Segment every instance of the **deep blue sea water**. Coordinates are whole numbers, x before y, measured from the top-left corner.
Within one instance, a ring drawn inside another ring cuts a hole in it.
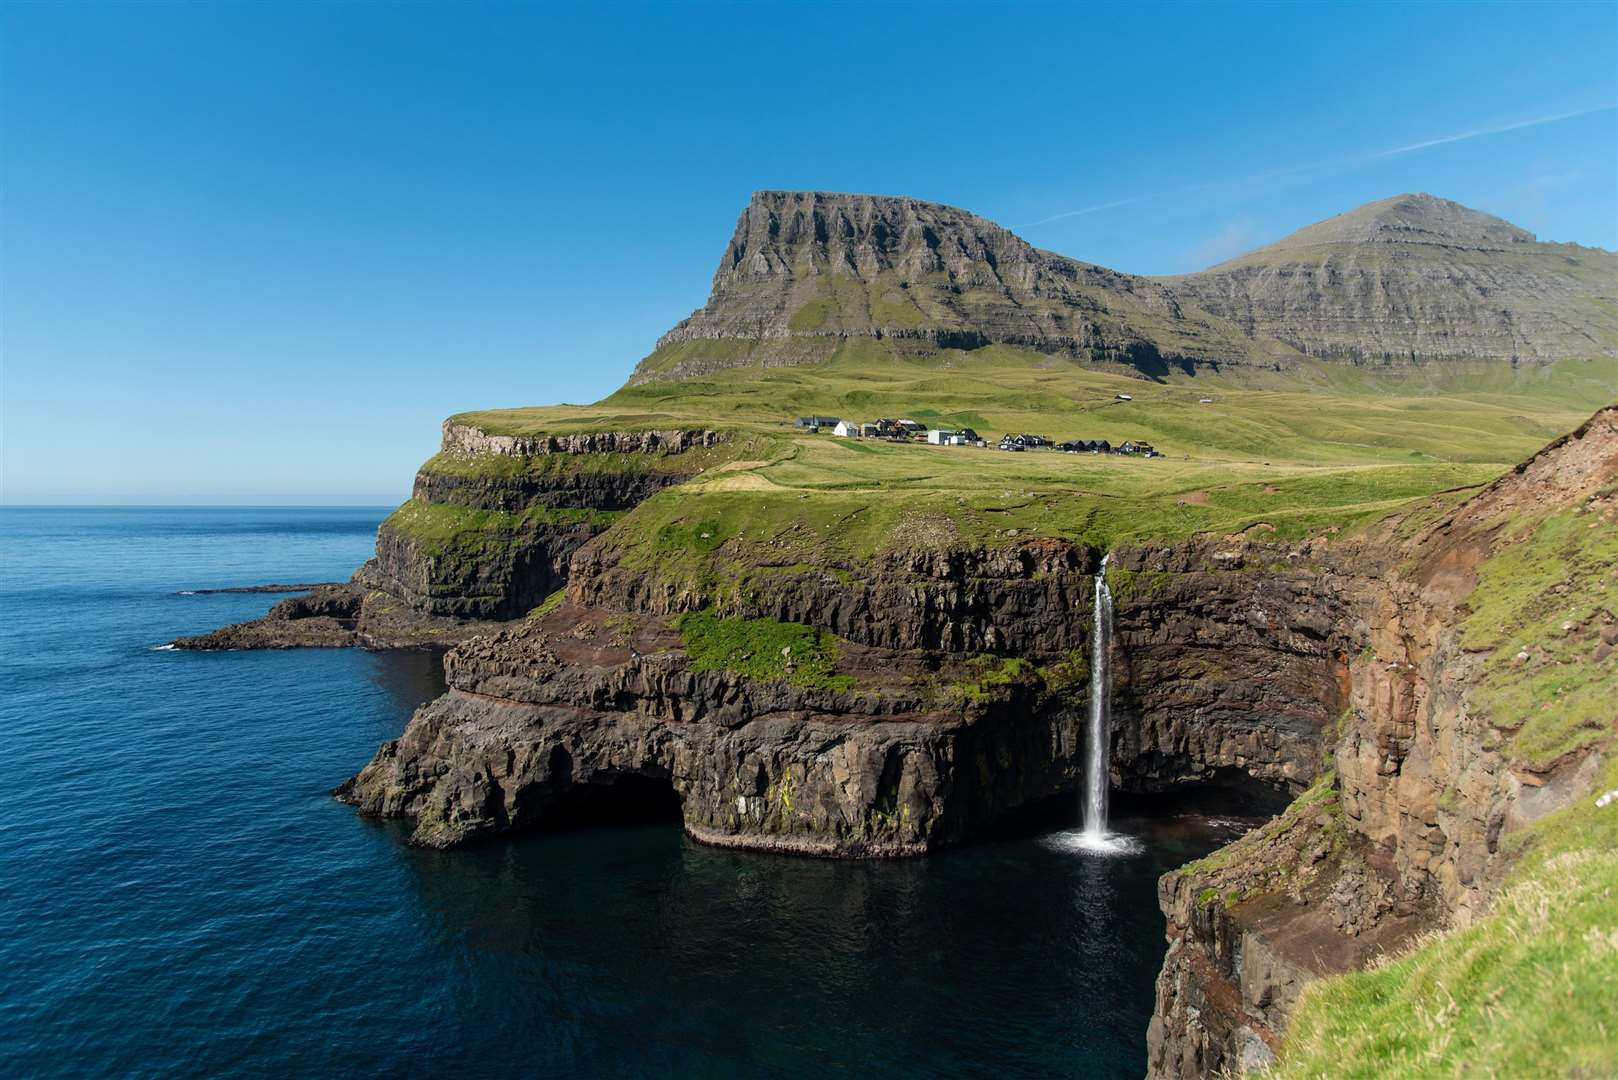
[[[344,578],[368,555],[382,510],[0,509],[0,1076],[262,1076],[266,1077],[521,1076],[1139,1076],[1163,937],[1154,879],[1166,869],[1213,847],[1242,825],[1163,801],[1119,806],[1117,825],[1145,840],[1142,854],[1112,859],[1065,850],[1035,832],[917,861],[838,863],[701,848],[668,823],[575,828],[442,853],[409,849],[399,827],[362,820],[327,795],[442,686],[432,652],[291,651],[196,654],[153,650],[172,637],[255,616],[278,598],[264,595],[179,596],[183,589]]]

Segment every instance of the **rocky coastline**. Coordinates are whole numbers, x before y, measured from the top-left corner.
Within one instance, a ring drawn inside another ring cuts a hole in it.
[[[375,559],[354,580],[281,601],[264,619],[179,644],[196,648],[455,643],[444,662],[449,689],[334,794],[364,814],[409,819],[412,842],[439,849],[558,821],[594,806],[639,799],[677,812],[691,838],[706,844],[834,858],[911,857],[974,840],[1081,782],[1091,598],[1103,551],[1046,538],[889,554],[863,564],[770,569],[770,588],[697,593],[634,561],[610,529],[495,535],[485,559],[445,560],[383,526]],[[1612,528],[1618,465],[1618,408],[1610,408],[1487,488],[1350,536],[1277,544],[1259,532],[1117,548],[1105,568],[1115,600],[1110,784],[1139,793],[1232,776],[1299,796],[1287,812],[1228,848],[1164,877],[1159,888],[1169,941],[1148,1036],[1150,1076],[1199,1077],[1258,1068],[1275,1059],[1302,988],[1485,912],[1511,860],[1502,838],[1588,792],[1601,756],[1592,747],[1537,766],[1513,758],[1473,700],[1484,662],[1462,633],[1479,567],[1514,542],[1500,526],[1515,511],[1556,509]],[[576,510],[624,510],[682,477],[633,471],[588,484],[576,470],[476,484],[427,468],[417,482],[416,500],[502,514],[553,500]],[[727,627],[811,627],[829,666],[811,681],[790,649],[768,674],[707,665],[682,619],[709,611]],[[452,453],[529,460],[545,454],[624,454],[625,439],[566,446],[484,441],[457,429]],[[525,586],[516,549],[544,548],[547,568]],[[626,452],[666,462],[670,444],[645,439]],[[1611,611],[1577,633],[1618,636]]]

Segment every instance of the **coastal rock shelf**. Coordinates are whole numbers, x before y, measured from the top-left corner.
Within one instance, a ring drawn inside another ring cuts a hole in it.
[[[672,784],[691,835],[714,842],[833,855],[916,854],[987,832],[1045,798],[1077,792],[1085,738],[1079,729],[1087,704],[1090,613],[1068,598],[1093,596],[1099,560],[1089,549],[1040,543],[1019,555],[968,553],[889,571],[870,580],[813,572],[802,590],[783,589],[763,608],[740,607],[719,621],[738,626],[814,626],[836,655],[826,687],[797,686],[789,669],[773,680],[735,672],[695,671],[667,592],[611,571],[605,537],[576,556],[568,606],[454,650],[445,662],[452,697],[427,709],[341,795],[367,812],[414,817],[417,841],[438,846],[543,821],[549,804],[574,784],[609,785],[622,774],[656,778]],[[1118,583],[1110,771],[1114,785],[1142,791],[1235,773],[1284,789],[1301,790],[1318,770],[1320,734],[1341,708],[1347,647],[1327,632],[1317,572],[1260,573],[1202,568],[1216,556],[1265,562],[1286,556],[1239,539],[1179,553],[1179,572],[1125,569],[1172,562],[1163,552],[1120,550],[1110,571]],[[996,626],[1019,624],[1040,649],[1013,659],[939,645],[996,641]],[[1171,615],[1176,597],[1194,596],[1196,603]],[[1133,587],[1150,572],[1153,587]]]
[[[1012,687],[994,707],[949,712],[926,686],[932,673],[917,659],[849,646],[840,658],[851,685],[820,688],[694,669],[676,633],[660,618],[633,619],[564,607],[543,619],[471,642],[452,653],[446,668],[452,692],[419,712],[400,739],[383,747],[371,764],[337,792],[364,812],[415,819],[414,842],[447,847],[487,833],[540,825],[578,803],[610,799],[620,786],[632,795],[652,782],[671,790],[688,833],[704,842],[826,856],[911,856],[976,835],[1003,816],[1073,787],[1076,716],[1036,685]]]
[[[439,848],[623,813],[674,817],[702,843],[835,858],[915,857],[985,837],[1085,791],[1098,832],[1108,790],[1148,794],[1199,783],[1258,785],[1293,799],[1286,813],[1159,883],[1168,941],[1147,1040],[1152,1078],[1220,1076],[1269,1064],[1308,1021],[1307,985],[1489,914],[1537,826],[1618,779],[1610,766],[1618,620],[1609,592],[1618,560],[1618,408],[1612,402],[1614,259],[1608,252],[1540,242],[1501,221],[1425,195],[1377,202],[1198,276],[1142,279],[1052,255],[963,210],[899,198],[760,191],[742,214],[705,306],[671,331],[606,403],[458,415],[352,581],[282,600],[262,619],[174,643],[183,648],[446,645],[447,690],[334,793],[364,814],[408,820],[413,843]],[[1073,457],[847,439],[792,430],[791,416],[845,408],[1004,431],[1081,421],[1117,442],[1151,435],[1167,458]],[[1320,357],[1456,386],[1416,401],[1281,382]],[[1589,421],[1502,476],[1504,467],[1600,404]],[[1246,368],[1213,394],[1221,367]]]
[[[1229,849],[1166,877],[1161,891],[1170,937],[1149,1044],[1153,1076],[1203,1076],[1264,1061],[1279,1048],[1299,990],[1313,978],[1355,968],[1429,929],[1484,912],[1508,864],[1501,838],[1575,799],[1593,783],[1599,743],[1576,733],[1551,757],[1510,749],[1482,702],[1498,672],[1465,643],[1467,607],[1484,571],[1538,534],[1500,531],[1511,513],[1588,518],[1575,539],[1593,543],[1615,524],[1610,490],[1618,475],[1618,407],[1608,409],[1507,476],[1446,509],[1441,501],[1347,539],[1280,545],[1237,535],[1116,549],[1105,569],[1114,605],[1110,783],[1137,792],[1232,775],[1304,793],[1288,813]],[[566,817],[577,806],[664,791],[692,837],[707,843],[837,857],[916,855],[982,836],[1053,797],[1075,797],[1083,779],[1092,600],[1100,552],[1046,539],[994,550],[946,550],[859,567],[769,568],[772,589],[728,588],[716,615],[712,596],[667,584],[609,531],[575,554],[565,606],[460,646],[446,660],[450,694],[426,707],[338,795],[367,813],[413,818],[415,842],[440,847]],[[699,611],[740,642],[759,628],[804,628],[818,651],[732,655],[735,670],[710,666],[689,617]],[[1618,636],[1618,619],[1598,611],[1577,634]]]

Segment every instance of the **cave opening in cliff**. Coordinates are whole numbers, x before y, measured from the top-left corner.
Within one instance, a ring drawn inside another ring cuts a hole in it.
[[[980,842],[1001,842],[1039,837],[1058,849],[1104,855],[1140,854],[1140,837],[1173,835],[1192,825],[1198,828],[1213,822],[1227,841],[1283,811],[1295,795],[1284,786],[1254,777],[1239,768],[1216,769],[1202,777],[1149,787],[1112,785],[1108,788],[1109,818],[1114,846],[1099,846],[1084,841],[1086,789],[1079,781],[1062,791],[1000,814],[990,826],[973,838]]]
[[[1266,818],[1281,813],[1297,794],[1284,785],[1255,777],[1239,767],[1222,767],[1196,779],[1155,788],[1122,787],[1112,789],[1113,804],[1120,813],[1136,816],[1151,816],[1155,812],[1198,813],[1210,816],[1227,815],[1246,818]]]
[[[588,826],[680,823],[682,819],[681,801],[669,777],[635,772],[624,772],[603,776],[597,775],[587,782],[571,783],[554,796],[545,813],[544,827],[548,829],[568,829]]]

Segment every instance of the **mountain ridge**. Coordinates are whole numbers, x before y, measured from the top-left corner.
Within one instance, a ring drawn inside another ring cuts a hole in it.
[[[1618,255],[1576,245],[1546,244],[1510,222],[1425,193],[1396,195],[1304,227],[1281,240],[1195,274],[1152,277],[1121,272],[1036,247],[1003,226],[958,207],[903,196],[762,190],[754,193],[741,214],[714,275],[708,302],[662,336],[629,383],[685,379],[728,367],[809,365],[827,360],[840,342],[857,336],[886,340],[905,356],[1002,343],[1076,361],[1130,366],[1150,375],[1234,366],[1285,369],[1312,358],[1358,365],[1417,366],[1448,359],[1535,364],[1618,355]]]

